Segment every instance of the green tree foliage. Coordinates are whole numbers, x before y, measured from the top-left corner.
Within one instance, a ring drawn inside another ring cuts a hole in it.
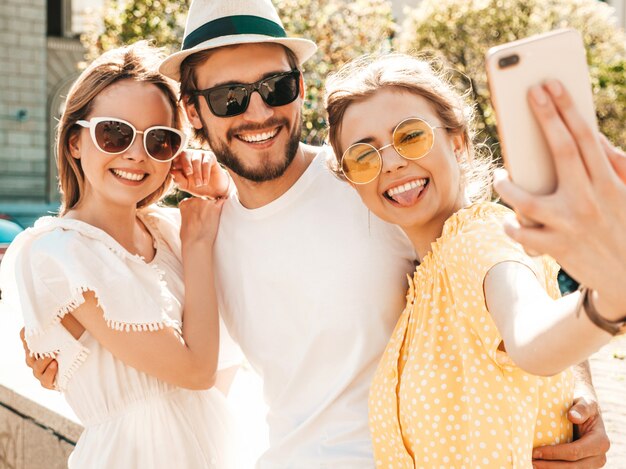
[[[318,44],[319,50],[305,65],[306,101],[304,112],[303,139],[311,143],[322,143],[325,124],[322,97],[324,80],[327,74],[351,59],[364,54],[388,49],[395,27],[391,13],[391,3],[387,0],[273,0],[289,36],[311,39]],[[170,52],[179,50],[183,35],[185,18],[190,1],[158,0],[108,0],[105,6],[104,29],[92,32],[84,37],[93,58],[106,50],[141,39],[150,39]]]
[[[435,51],[443,56],[453,67],[466,76],[471,85],[483,138],[490,144],[498,142],[493,110],[490,103],[484,66],[485,53],[492,46],[559,28],[568,27],[574,28],[581,32],[586,46],[594,97],[601,130],[613,141],[622,146],[626,146],[626,134],[623,129],[626,122],[626,80],[624,70],[626,62],[626,37],[616,26],[609,6],[596,0],[423,0],[419,7],[409,13],[402,27],[402,32],[397,39],[397,48],[406,51]],[[495,155],[499,154],[498,146],[493,146]]]
[[[395,31],[395,24],[392,17],[390,1],[386,0],[275,0],[274,3],[289,35],[310,39],[318,45],[318,52],[305,63],[305,82],[307,87],[305,100],[303,136],[306,142],[321,143],[325,137],[324,129],[326,125],[325,114],[323,107],[323,88],[326,76],[348,61],[361,55],[389,50],[391,38]]]
[[[626,40],[624,34],[617,29],[608,6],[596,0],[423,0],[420,5],[409,12],[393,44],[398,50],[423,52],[429,50],[444,57],[459,73],[462,83],[470,82],[483,137],[490,144],[498,143],[495,120],[489,98],[484,70],[484,56],[488,47],[561,27],[572,27],[582,32],[586,46],[595,100],[601,129],[617,144],[626,147],[626,134],[623,130],[626,119]],[[303,137],[306,142],[319,143],[323,140],[325,123],[322,99],[325,76],[349,60],[363,54],[388,50],[397,27],[393,21],[390,0],[273,0],[290,36],[309,38],[318,44],[320,50],[305,65],[306,96]],[[84,37],[93,57],[105,50],[142,39],[151,39],[170,52],[179,50],[190,0],[109,0],[105,3],[104,26]]]
[[[103,24],[93,25],[83,39],[88,49],[90,57],[93,58],[103,52],[122,45],[132,43],[142,39],[153,40],[158,46],[163,47],[169,52],[174,52],[180,48],[184,30],[185,20],[190,0],[106,0],[104,7]]]

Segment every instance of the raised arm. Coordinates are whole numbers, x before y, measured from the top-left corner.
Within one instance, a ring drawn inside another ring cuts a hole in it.
[[[557,82],[553,81],[544,86],[536,87],[530,95],[529,103],[543,131],[555,162],[558,183],[556,193],[541,196],[528,193],[511,182],[504,170],[496,177],[495,186],[504,201],[513,206],[520,215],[538,222],[539,226],[522,226],[512,221],[505,227],[507,234],[530,250],[551,255],[572,276],[582,284],[592,289],[592,301],[601,317],[616,322],[626,320],[626,291],[622,284],[626,271],[626,183],[626,155],[589,127],[575,108],[567,91]]]
[[[579,311],[580,292],[555,300],[547,294],[530,268],[517,262],[502,262],[489,270],[484,281],[484,290],[487,307],[503,339],[507,353],[519,367],[532,374],[549,376],[584,361],[590,355],[609,342],[612,336],[594,325],[584,312]]]

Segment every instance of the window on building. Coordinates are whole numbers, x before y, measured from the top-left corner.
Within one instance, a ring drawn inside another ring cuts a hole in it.
[[[103,0],[47,0],[47,36],[52,37],[77,38],[86,31],[89,22],[94,20],[94,17],[101,17],[101,13]]]
[[[65,18],[64,9],[64,0],[47,0],[47,36],[61,37],[64,36],[64,16]]]

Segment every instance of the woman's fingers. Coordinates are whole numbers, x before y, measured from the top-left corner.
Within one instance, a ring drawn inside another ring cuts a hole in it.
[[[516,218],[512,217],[507,217],[504,222],[503,225],[504,230],[507,235],[517,242],[523,245],[525,249],[532,251],[535,255],[542,254],[543,250],[539,249],[539,245],[541,245],[541,238],[537,239],[542,233],[535,228],[522,226]]]
[[[513,207],[517,213],[525,219],[531,220],[538,223],[543,224],[550,220],[552,212],[549,206],[547,196],[541,196],[530,193],[521,188],[511,181],[506,170],[499,169],[494,172],[494,187],[504,202]]]
[[[560,116],[565,124],[578,149],[588,173],[591,177],[591,179],[599,182],[606,181],[610,176],[610,168],[602,147],[600,144],[597,130],[594,124],[595,120],[595,115],[584,117],[576,106],[569,93],[558,80],[549,80],[543,87],[550,95]],[[559,157],[559,154],[554,155]]]
[[[189,149],[182,152],[173,160],[172,165],[172,170],[176,170],[181,171],[184,175],[189,176],[193,175],[193,170],[191,160],[194,151]]]
[[[529,92],[529,104],[537,120],[545,138],[549,149],[554,160],[558,180],[582,180],[588,178],[586,169],[580,157],[579,150],[577,144],[558,111],[549,95],[542,86],[537,85],[532,87]]]
[[[36,376],[39,380],[42,386],[47,389],[53,390],[55,389],[54,385],[56,378],[58,370],[58,365],[56,360],[52,360],[49,364],[43,371],[40,376]]]
[[[202,155],[195,154],[192,158],[191,162],[193,169],[193,178],[195,186],[199,187],[204,185],[203,181],[202,164]]]
[[[182,170],[171,170],[170,173],[173,177],[175,184],[182,190],[186,190],[188,189],[189,181],[187,177],[183,174]]]
[[[205,186],[209,185],[211,167],[216,164],[215,159],[213,154],[209,152],[203,152],[201,162],[201,172],[203,184]]]
[[[600,140],[605,152],[608,156],[610,162],[614,170],[623,183],[626,184],[626,154],[620,149],[612,145],[610,141],[602,134],[600,134]]]

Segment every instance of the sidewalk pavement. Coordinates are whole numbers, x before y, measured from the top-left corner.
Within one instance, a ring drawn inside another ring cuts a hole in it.
[[[622,336],[615,339],[590,358],[590,362],[594,385],[596,389],[605,424],[611,443],[611,447],[607,456],[606,469],[626,469],[626,336]]]

